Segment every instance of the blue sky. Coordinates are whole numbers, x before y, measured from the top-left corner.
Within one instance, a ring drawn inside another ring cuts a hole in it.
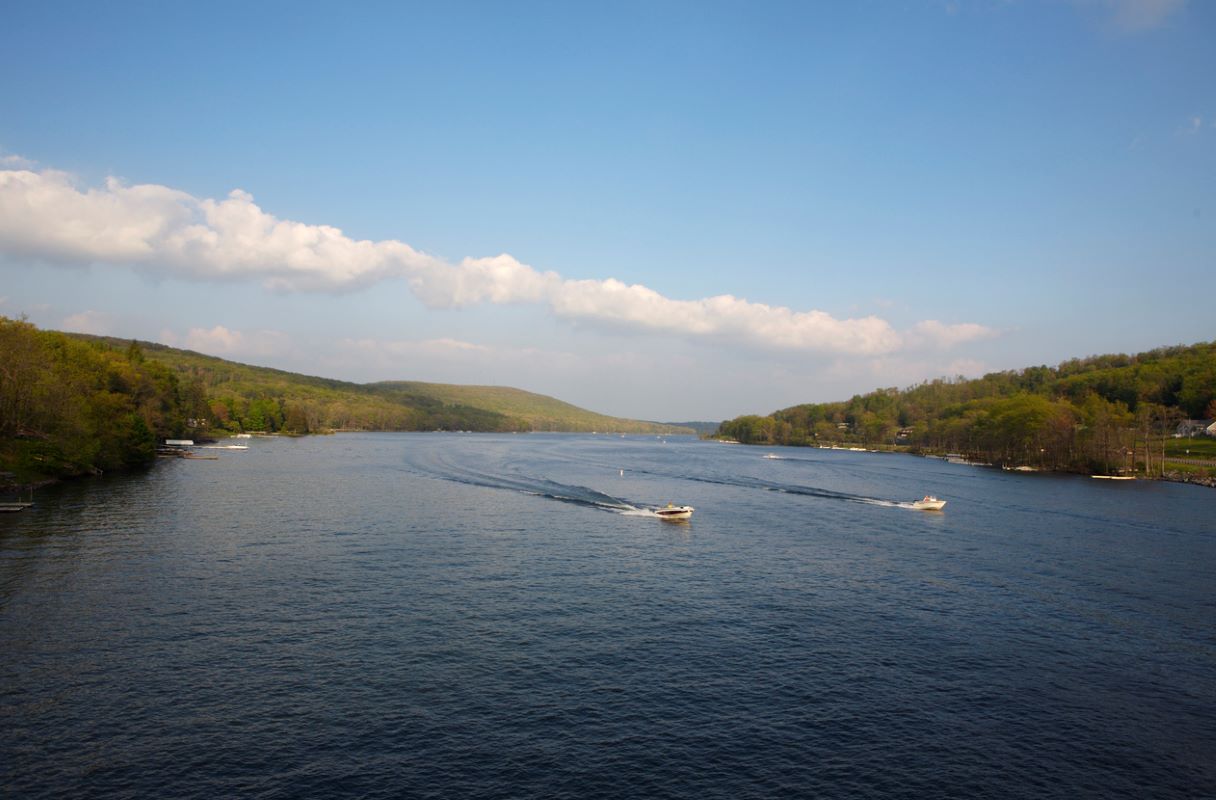
[[[508,3],[5,4],[0,44],[0,313],[51,327],[155,340],[252,363],[360,381],[402,379],[515,385],[611,414],[658,419],[717,419],[927,380],[1216,338],[1216,316],[1207,309],[1216,256],[1216,5],[1182,0],[927,1],[896,3]]]

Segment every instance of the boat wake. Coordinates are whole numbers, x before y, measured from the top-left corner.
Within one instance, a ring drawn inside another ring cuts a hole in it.
[[[774,460],[809,463],[822,463],[822,459],[809,458],[797,456],[784,455],[780,455],[773,453],[769,453],[761,457],[766,460]]]
[[[656,511],[648,508],[585,486],[562,483],[544,478],[521,474],[513,475],[493,474],[465,467],[445,464],[442,469],[428,468],[413,465],[418,471],[431,477],[477,487],[511,491],[561,502],[629,516],[657,517]]]
[[[560,482],[532,473],[535,466],[505,458],[498,458],[483,452],[476,466],[460,462],[448,455],[411,460],[407,468],[429,477],[477,487],[510,491],[627,516],[657,518],[656,505],[614,496],[587,486]],[[593,465],[613,474],[628,472],[633,476],[648,476],[659,479],[656,483],[668,484],[673,480],[746,489],[880,507],[914,509],[911,503],[805,485],[774,481],[752,475],[689,472],[684,469],[648,469],[636,464],[625,470],[596,459],[571,459],[572,463],[581,466]],[[778,456],[783,460],[804,460],[797,457]],[[551,468],[564,470],[564,465],[560,464]]]
[[[763,490],[796,495],[836,500],[872,506],[913,510],[918,510],[913,502],[897,501],[854,494],[807,486],[781,484],[760,479],[753,479],[749,481],[739,481],[738,484]]]
[[[734,475],[727,478],[715,477],[711,475],[698,475],[661,472],[635,469],[634,472],[669,478],[720,485],[832,500],[882,507],[914,509],[913,503],[903,502],[838,491],[817,487],[795,484],[787,484],[747,475]],[[788,460],[800,460],[795,457]]]

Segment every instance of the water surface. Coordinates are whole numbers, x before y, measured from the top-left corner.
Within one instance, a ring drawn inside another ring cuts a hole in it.
[[[700,797],[1216,797],[1216,493],[1194,486],[1013,474],[905,456],[782,448],[770,451],[677,438],[537,435],[353,434],[299,439],[260,439],[215,461],[166,461],[146,474],[73,483],[39,493],[35,509],[0,518],[0,787],[11,797]],[[663,523],[647,511],[668,501],[697,507],[688,524]],[[930,491],[950,501],[943,513],[912,511],[905,504]]]

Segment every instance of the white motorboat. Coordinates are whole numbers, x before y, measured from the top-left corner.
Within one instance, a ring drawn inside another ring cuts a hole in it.
[[[912,508],[919,510],[940,510],[946,505],[946,501],[939,499],[932,495],[926,495],[921,500],[915,501],[911,504]]]
[[[669,521],[682,521],[690,519],[693,512],[694,508],[690,506],[678,506],[668,503],[667,507],[655,509],[655,514],[661,519]]]

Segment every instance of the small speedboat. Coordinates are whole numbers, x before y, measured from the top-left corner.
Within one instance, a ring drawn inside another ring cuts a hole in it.
[[[926,495],[921,500],[915,501],[911,504],[912,508],[919,510],[940,510],[946,505],[946,501],[939,499],[932,495]]]
[[[661,519],[669,521],[681,521],[690,519],[693,512],[694,508],[690,506],[678,506],[668,503],[667,507],[655,509],[655,514]]]

